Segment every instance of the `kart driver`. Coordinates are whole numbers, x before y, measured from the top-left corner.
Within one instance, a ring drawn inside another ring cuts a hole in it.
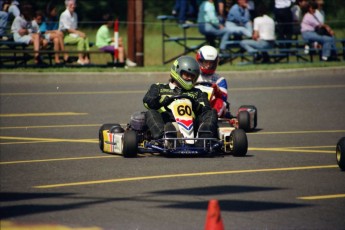
[[[215,99],[210,101],[212,108],[216,109],[218,117],[227,117],[231,115],[227,110],[227,99],[228,95],[227,86],[227,81],[222,77],[215,72],[218,65],[219,57],[218,59],[218,54],[217,50],[213,47],[208,45],[204,45],[206,46],[201,47],[197,53],[196,58],[200,66],[201,73],[197,81],[198,82],[206,82],[211,83],[214,90]]]
[[[171,68],[169,83],[161,84],[163,83],[152,84],[150,88],[144,97],[143,100],[144,105],[148,110],[146,114],[146,123],[154,139],[158,139],[163,137],[164,131],[177,131],[171,122],[175,122],[171,111],[166,109],[168,98],[172,96],[185,95],[196,99],[192,103],[193,107],[192,109],[195,116],[194,124],[195,130],[199,130],[198,137],[201,138],[208,138],[217,137],[217,115],[215,110],[211,107],[206,94],[194,87],[194,85],[200,73],[199,65],[194,58],[187,56],[182,56],[175,60]]]

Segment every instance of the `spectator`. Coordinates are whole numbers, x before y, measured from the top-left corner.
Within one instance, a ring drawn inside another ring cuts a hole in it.
[[[325,13],[323,9],[324,1],[322,0],[316,0],[316,1],[318,8],[316,10],[315,15],[319,20],[321,23],[325,23]]]
[[[251,37],[253,29],[252,28],[252,23],[250,20],[250,14],[248,8],[248,4],[247,0],[237,0],[237,3],[232,6],[228,14],[226,23],[225,24],[226,28],[230,31],[231,35],[233,35],[237,37],[241,37],[243,36],[247,37]]]
[[[197,7],[196,0],[175,0],[175,5],[173,9],[172,14],[177,16],[178,20],[178,24],[191,23],[190,21],[187,21],[187,17],[195,17],[197,14]]]
[[[308,43],[312,43],[316,42],[322,45],[322,55],[321,59],[324,61],[338,61],[339,59],[337,58],[335,41],[334,32],[328,25],[321,23],[315,14],[318,5],[314,2],[309,2],[308,12],[304,16],[301,25],[301,32],[303,40]],[[324,31],[327,31],[328,35],[323,34],[319,34],[315,31],[320,28],[324,28]]]
[[[226,18],[230,9],[234,3],[235,0],[216,0],[216,10],[220,21],[224,26],[226,19]]]
[[[6,34],[6,29],[8,18],[8,10],[9,4],[5,2],[1,1],[0,2],[0,8],[1,6],[0,13],[0,39],[2,40],[6,40],[9,38],[5,36]]]
[[[304,12],[308,11],[307,10],[308,2],[307,0],[297,0],[297,2],[291,7],[291,11],[293,16],[293,35],[297,35],[300,34],[300,27]]]
[[[200,73],[198,62],[193,58],[188,56],[182,56],[175,60],[171,68],[169,84],[152,84],[150,88],[143,98],[144,105],[148,110],[146,113],[146,123],[154,139],[158,139],[163,137],[165,131],[172,131],[176,130],[171,122],[175,121],[171,111],[164,108],[166,102],[169,97],[183,95],[187,95],[193,98],[194,102],[191,109],[195,117],[194,124],[195,130],[201,130],[205,132],[195,132],[199,138],[211,138],[217,136],[217,118],[216,111],[212,109],[205,93],[204,93],[199,89],[195,88],[194,85]],[[196,143],[203,145],[203,143]]]
[[[10,5],[8,9],[8,13],[11,14],[15,17],[20,16],[19,2],[16,0],[12,0]]]
[[[269,56],[267,52],[263,51],[262,55],[257,53],[265,49],[269,49],[274,46],[275,34],[275,24],[274,20],[267,15],[266,8],[262,4],[258,6],[257,15],[259,16],[254,19],[254,31],[252,36],[252,40],[242,40],[239,45],[246,50],[250,54],[254,55],[254,60],[257,61],[263,58],[262,63],[269,63]]]
[[[206,82],[211,83],[214,90],[214,98],[210,98],[211,105],[217,112],[218,117],[225,117],[225,114],[230,115],[229,111],[227,111],[227,102],[228,92],[227,88],[228,88],[226,79],[215,72],[217,68],[219,60],[218,53],[216,49],[211,46],[208,45],[201,47],[197,53],[196,58],[199,64],[200,68],[200,74],[196,82]]]
[[[40,57],[39,53],[40,47],[41,45],[45,45],[44,42],[43,38],[40,37],[39,33],[37,33],[38,28],[33,26],[32,24],[33,14],[32,6],[29,4],[24,4],[21,11],[21,15],[17,16],[14,20],[12,24],[11,29],[13,36],[15,42],[19,42],[27,44],[33,44],[34,54],[34,60],[35,64],[40,65],[44,65],[44,64]]]
[[[277,39],[282,40],[291,40],[293,32],[293,18],[291,10],[291,5],[296,1],[294,0],[275,0],[275,6],[274,10],[275,20],[277,23]]]
[[[56,6],[53,2],[49,2],[51,3],[48,3],[46,9],[46,13],[45,22],[47,30],[51,31],[60,29],[59,28],[59,23],[58,12]]]
[[[33,21],[33,25],[37,26],[39,31],[39,32],[47,42],[53,42],[54,46],[55,55],[54,56],[55,64],[58,65],[62,65],[62,62],[60,62],[59,52],[61,51],[63,52],[64,51],[64,47],[63,34],[61,31],[57,30],[47,30],[47,26],[45,21],[43,12],[39,10],[40,11],[36,11],[36,13],[35,17]],[[68,55],[66,52],[64,55],[64,61],[68,60]]]
[[[19,4],[19,2],[15,0],[14,1],[8,0],[3,0],[5,1],[0,1],[0,8],[1,6],[0,13],[0,39],[3,40],[8,40],[8,37],[4,35],[6,35],[6,29],[8,21],[11,20],[11,19],[13,15],[13,18],[20,16],[20,10],[18,6]]]
[[[115,38],[110,35],[111,34],[110,29],[114,27],[113,26],[114,23],[110,14],[105,14],[104,16],[103,14],[103,19],[105,22],[98,30],[96,34],[96,45],[101,51],[110,53],[111,56],[114,57],[114,47],[113,42],[114,44],[114,39]],[[123,46],[122,39],[123,38],[119,37],[118,44],[118,60],[120,63],[124,63],[126,59],[126,65],[130,67],[133,67],[137,64],[133,62],[127,58],[127,60],[125,50]]]
[[[204,0],[201,4],[199,8],[198,19],[198,24],[199,32],[207,37],[221,37],[221,41],[219,47],[221,51],[226,49],[226,42],[228,41],[229,35],[230,34],[229,30],[222,25],[217,17],[215,8],[213,0]],[[214,44],[210,44],[213,45],[214,47]]]
[[[88,51],[90,50],[89,46],[89,42],[88,38],[85,33],[79,30],[78,29],[78,19],[76,11],[75,13],[76,4],[75,0],[66,0],[65,2],[66,8],[66,10],[60,15],[59,26],[59,30],[64,32],[65,34],[64,40],[65,44],[73,44],[71,45],[77,44],[77,50],[82,52],[78,53],[78,58],[77,63],[81,65],[89,64],[90,62],[89,55],[84,51]]]

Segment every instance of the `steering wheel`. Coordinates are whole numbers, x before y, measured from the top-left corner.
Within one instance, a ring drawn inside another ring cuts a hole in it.
[[[195,85],[200,85],[205,86],[212,87],[213,84],[209,82],[196,82]]]
[[[187,99],[191,101],[193,109],[194,108],[198,106],[198,102],[193,98],[187,95],[175,95],[170,97],[169,97],[166,99],[165,99],[163,104],[162,104],[165,109],[165,110],[169,111],[171,109],[169,108],[168,107],[174,100],[181,99]]]

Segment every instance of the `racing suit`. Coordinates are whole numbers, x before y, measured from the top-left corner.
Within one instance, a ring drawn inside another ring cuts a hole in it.
[[[217,113],[219,117],[223,117],[224,116],[226,112],[228,92],[227,89],[227,84],[226,79],[215,73],[211,74],[205,74],[201,73],[197,81],[198,82],[208,82],[214,84],[219,87],[217,87],[213,86],[215,99],[210,101],[212,108],[216,109]]]
[[[164,133],[164,123],[171,122],[175,121],[171,111],[167,111],[164,107],[166,99],[172,96],[182,95],[186,95],[192,97],[195,101],[192,109],[195,115],[194,126],[198,130],[207,131],[211,131],[212,136],[201,136],[204,137],[217,137],[217,116],[216,111],[212,109],[207,98],[207,95],[200,90],[193,87],[191,90],[186,90],[178,87],[171,82],[168,84],[162,84],[158,83],[152,85],[144,97],[143,100],[144,105],[148,110],[146,113],[146,124],[151,132],[151,134],[154,139],[158,139],[162,137]]]

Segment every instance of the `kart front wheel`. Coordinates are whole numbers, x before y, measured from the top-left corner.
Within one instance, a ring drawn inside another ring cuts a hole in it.
[[[340,139],[337,144],[336,149],[336,158],[338,165],[341,169],[341,170],[345,171],[345,137],[344,137]]]
[[[230,138],[230,148],[234,156],[240,157],[246,155],[248,148],[248,142],[246,133],[241,129],[236,129],[231,133]]]
[[[126,158],[132,158],[137,156],[138,148],[138,140],[137,133],[133,130],[126,130],[123,137],[123,156]]]

